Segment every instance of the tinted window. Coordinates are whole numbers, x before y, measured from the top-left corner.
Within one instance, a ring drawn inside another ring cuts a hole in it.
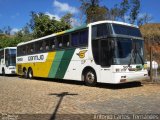
[[[93,41],[92,42],[92,46],[93,56],[96,63],[97,64],[99,65],[100,63],[100,53],[99,55],[100,51],[100,47],[99,42],[100,44],[99,40],[95,40]]]
[[[34,52],[34,45],[35,44],[31,43],[26,46],[27,50],[27,54],[33,54]]]
[[[134,27],[126,26],[117,24],[113,24],[113,27],[115,34],[127,35],[131,36],[142,37],[142,36],[139,29]]]
[[[51,49],[49,43],[50,45],[50,39],[46,39],[45,41],[46,45],[44,47],[45,51],[49,51]]]
[[[26,45],[22,45],[24,46],[18,46],[17,49],[17,56],[24,55],[26,54]]]
[[[85,31],[81,31],[80,34],[79,44],[82,45],[87,45],[88,43],[88,30],[83,30]]]
[[[62,48],[63,45],[62,42],[63,44],[62,40],[62,36],[58,36],[57,39],[57,46],[58,48]]]
[[[9,49],[9,54],[16,54],[16,49]]]
[[[56,38],[50,38],[50,42],[49,46],[51,47],[48,47],[52,50],[54,50],[56,48],[55,39]]]
[[[70,46],[69,35],[64,35],[63,38],[63,47],[69,47]]]
[[[40,41],[35,42],[36,45],[35,48],[36,53],[42,52],[44,48],[43,47],[43,41],[42,40]]]
[[[77,33],[72,33],[71,38],[71,45],[74,46],[78,46],[79,42],[79,32],[75,32]]]
[[[105,37],[111,33],[111,31],[109,29],[109,25],[105,23],[105,24],[96,25],[92,27],[92,39],[95,39],[101,37],[105,38]]]

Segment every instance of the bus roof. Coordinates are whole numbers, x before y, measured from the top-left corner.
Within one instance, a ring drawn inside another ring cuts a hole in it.
[[[17,49],[17,47],[4,47],[6,48],[1,48],[0,51],[6,49]]]
[[[140,28],[138,26],[131,24],[123,22],[115,21],[106,20],[102,21],[99,21],[88,24],[91,25],[95,25],[105,23],[117,24],[129,26],[137,28]]]
[[[88,26],[100,24],[105,23],[109,23],[114,24],[112,23],[123,25],[134,27],[138,28],[139,27],[135,25],[122,22],[115,21],[105,20],[103,21],[99,21],[91,23],[87,25],[84,25],[77,27],[71,29],[56,33],[54,33],[50,35],[45,36],[40,38],[35,39],[30,41],[24,42],[19,43],[17,46],[19,46],[34,42],[48,38],[53,37],[57,35],[59,35],[67,33],[72,32],[76,30],[79,30],[87,28]]]

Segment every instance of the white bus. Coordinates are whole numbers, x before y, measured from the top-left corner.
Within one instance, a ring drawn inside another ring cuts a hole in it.
[[[0,49],[0,74],[4,75],[8,74],[6,75],[12,74],[16,74],[16,47],[5,47],[7,48]]]
[[[110,83],[115,84],[134,81],[138,81],[143,80],[147,78],[147,70],[144,63],[144,41],[141,35],[139,28],[136,26],[128,24],[122,22],[110,21],[99,21],[83,26],[47,36],[26,42],[18,44],[17,49],[17,74],[25,76],[26,78],[39,77],[52,78],[74,80],[81,81],[85,81],[86,85],[94,86],[97,82],[104,83]]]

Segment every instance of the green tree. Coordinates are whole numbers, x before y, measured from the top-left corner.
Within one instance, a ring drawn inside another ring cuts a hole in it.
[[[140,27],[141,26],[150,22],[153,18],[152,16],[146,13],[144,14],[140,17],[138,18],[137,23]]]
[[[62,22],[70,26],[71,27],[72,27],[71,23],[72,25],[72,20],[73,14],[69,13],[66,13],[63,17],[62,15],[61,22]]]
[[[119,16],[122,20],[123,21],[125,22],[126,21],[125,17],[127,13],[128,12],[130,7],[129,2],[129,0],[123,0],[120,4],[119,12]]]
[[[112,8],[110,9],[109,14],[110,17],[108,18],[111,20],[118,20],[118,19],[120,15],[120,9],[119,9],[117,4]]]
[[[97,0],[80,0],[81,2],[81,6],[80,8],[85,15],[86,15],[86,20],[87,18],[86,22],[88,23],[97,21],[101,20],[105,20],[106,18],[107,10],[105,6],[100,6],[99,3],[101,1]]]
[[[42,37],[48,35],[58,32],[60,32],[70,28],[70,24],[69,26],[68,24],[61,21],[58,21],[54,19],[56,18],[50,19],[50,17],[49,16],[43,13],[38,13],[32,12],[31,15],[30,26],[33,31],[33,34],[34,38]]]
[[[141,7],[140,0],[131,0],[132,8],[131,8],[129,20],[131,24],[134,24],[137,19],[138,19],[138,15],[140,11],[140,5]]]

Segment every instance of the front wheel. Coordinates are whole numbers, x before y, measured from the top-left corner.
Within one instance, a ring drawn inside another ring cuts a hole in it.
[[[95,86],[97,82],[97,78],[95,72],[92,70],[87,70],[84,75],[84,80],[86,85],[89,86]]]

